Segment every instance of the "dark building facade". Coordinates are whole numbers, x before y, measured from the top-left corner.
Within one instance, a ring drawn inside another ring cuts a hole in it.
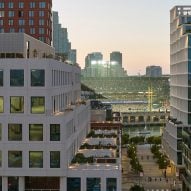
[[[117,51],[113,51],[115,52],[110,53],[110,61],[113,62],[117,62],[121,67],[122,65],[122,53]]]
[[[51,45],[52,39],[52,0],[41,0],[43,1],[35,0],[4,0],[0,1],[0,33],[25,33],[30,35],[35,38],[40,40],[50,45]]]

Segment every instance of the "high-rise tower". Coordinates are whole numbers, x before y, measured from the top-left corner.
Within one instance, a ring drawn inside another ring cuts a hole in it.
[[[191,190],[191,181],[187,181],[191,179],[190,169],[191,163],[190,161],[191,157],[191,132],[189,126],[191,126],[191,24],[191,6],[175,6],[170,12],[170,69],[171,73],[170,82],[170,104],[171,108],[170,113],[170,117],[168,121],[164,130],[163,137],[163,146],[169,156],[171,160],[171,165],[174,167],[176,175],[178,174],[182,174],[182,169],[185,164],[186,174],[183,175],[185,184],[183,185]]]
[[[110,61],[113,62],[117,62],[121,67],[122,65],[122,53],[117,51],[113,51],[115,52],[110,53]]]
[[[0,33],[25,33],[30,35],[37,39],[38,39],[50,45],[51,45],[52,39],[52,0],[45,0],[41,1],[37,0],[30,0],[20,1],[16,0],[6,1],[5,0],[0,2]]]

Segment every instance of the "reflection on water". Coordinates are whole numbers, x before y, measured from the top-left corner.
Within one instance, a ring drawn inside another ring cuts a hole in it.
[[[127,133],[131,136],[129,137],[139,136],[143,136],[147,137],[152,136],[158,136],[162,135],[162,133],[163,127],[161,126],[141,126],[139,127],[132,126],[128,127],[124,127],[123,130],[124,133]]]

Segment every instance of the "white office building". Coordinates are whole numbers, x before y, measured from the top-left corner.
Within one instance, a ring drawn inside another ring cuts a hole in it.
[[[81,99],[80,67],[77,65],[72,65],[62,62],[59,57],[55,57],[54,48],[30,36],[23,33],[5,33],[0,35],[0,191],[77,191],[95,190],[100,191],[121,191],[121,164],[119,152],[120,144],[118,137],[120,130],[115,132],[115,138],[109,138],[105,144],[105,138],[101,141],[91,139],[91,144],[99,144],[103,142],[107,148],[113,145],[114,149],[97,149],[81,150],[80,148],[90,130],[90,102]],[[79,165],[72,162],[78,153],[82,153],[86,157],[93,159],[90,164],[83,164]],[[110,161],[108,165],[107,159]],[[118,139],[118,144],[115,143]]]
[[[170,80],[170,117],[164,129],[163,138],[163,145],[164,149],[169,156],[171,160],[171,165],[173,169],[176,177],[183,174],[183,168],[185,164],[187,174],[191,175],[190,170],[190,159],[191,149],[189,144],[184,141],[184,129],[189,127],[191,123],[191,24],[191,6],[176,6],[170,10],[170,69],[171,73]],[[184,175],[186,184],[188,184],[187,179],[188,179],[191,185],[190,178]],[[184,143],[182,146],[182,142]]]

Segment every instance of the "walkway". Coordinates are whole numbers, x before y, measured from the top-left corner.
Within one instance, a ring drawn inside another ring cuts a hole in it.
[[[132,172],[131,169],[126,153],[126,148],[122,148],[122,164],[123,168],[122,183],[122,191],[129,191],[130,187],[135,184],[136,184],[140,185],[144,187],[146,191],[169,191],[173,189],[174,188],[180,188],[181,186],[181,182],[178,182],[172,175],[169,168],[168,170],[167,168],[167,175],[165,179],[164,175],[163,170],[159,169],[157,164],[156,163],[156,159],[153,159],[152,153],[150,151],[150,145],[138,145],[137,148],[137,155],[141,164],[143,168],[144,173],[140,175],[137,175]]]

